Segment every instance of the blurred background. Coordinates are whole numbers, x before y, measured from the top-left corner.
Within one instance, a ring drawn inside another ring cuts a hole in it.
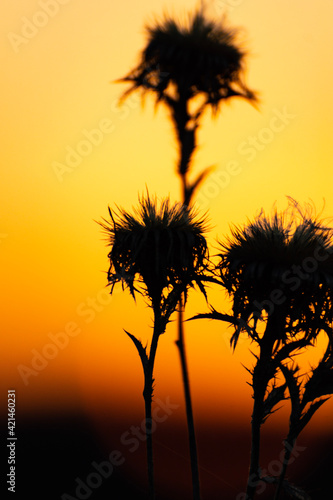
[[[139,95],[133,95],[119,108],[118,99],[127,86],[115,82],[137,64],[139,53],[146,41],[144,26],[169,13],[183,19],[199,5],[193,1],[135,0],[87,2],[72,0],[15,1],[0,5],[2,70],[1,87],[2,105],[1,136],[2,146],[0,242],[2,288],[0,390],[2,421],[6,427],[7,389],[16,389],[18,496],[32,492],[36,498],[60,499],[65,492],[76,499],[77,477],[84,481],[95,469],[91,463],[105,461],[114,449],[125,459],[101,485],[80,492],[95,498],[123,498],[116,495],[145,495],[145,444],[139,436],[129,443],[143,420],[143,377],[139,358],[123,327],[146,342],[151,337],[151,312],[139,297],[136,303],[119,287],[111,298],[106,287],[107,246],[97,221],[108,215],[107,205],[130,209],[145,190],[179,201],[180,185],[175,173],[177,147],[168,114],[162,106],[154,110],[154,100],[148,96],[142,107]],[[231,224],[244,224],[262,209],[286,208],[288,194],[302,204],[312,201],[324,217],[332,217],[333,98],[332,93],[333,3],[323,0],[317,2],[246,0],[207,0],[207,14],[216,21],[226,16],[230,26],[239,27],[242,43],[248,52],[246,80],[250,88],[260,91],[259,111],[241,99],[228,102],[214,120],[208,111],[203,119],[193,164],[193,174],[212,164],[216,168],[197,195],[197,207],[201,214],[209,210],[211,252],[216,253],[217,239],[229,234]],[[231,331],[221,323],[205,321],[188,323],[185,330],[204,499],[240,499],[245,487],[250,447],[251,388],[245,367],[254,365],[247,340],[242,338],[234,354],[229,347]],[[158,498],[191,498],[185,415],[178,352],[175,345],[176,325],[172,322],[160,341],[156,362],[155,401],[172,404],[154,433]],[[298,440],[301,449],[289,471],[290,480],[307,489],[315,500],[332,494],[328,472],[333,464],[333,401],[326,402]],[[262,466],[270,470],[278,459],[287,429],[289,402],[264,425]],[[204,300],[195,292],[190,293],[186,317],[207,310]],[[217,309],[227,311],[230,307],[224,294],[212,287],[208,299]],[[272,498],[268,486],[259,498]],[[321,353],[325,345],[319,340],[316,353]]]

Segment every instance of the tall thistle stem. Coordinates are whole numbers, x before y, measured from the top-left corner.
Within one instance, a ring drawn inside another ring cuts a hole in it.
[[[149,489],[149,500],[155,500],[154,464],[153,453],[152,426],[152,404],[153,386],[154,380],[153,375],[154,365],[158,342],[159,336],[165,330],[161,326],[161,315],[158,308],[154,307],[154,329],[150,351],[146,366],[143,366],[145,379],[143,395],[145,404],[145,426],[146,440],[147,462],[148,481]]]
[[[275,492],[274,500],[278,500],[280,496],[287,469],[291,455],[291,453],[294,447],[295,441],[295,439],[293,439],[289,435],[285,442],[284,454],[283,465],[282,463],[282,468],[278,481],[277,488]]]
[[[259,471],[260,445],[260,435],[263,410],[263,403],[265,391],[264,384],[254,392],[254,402],[251,425],[251,449],[250,464],[247,488],[247,500],[253,500],[255,495],[256,489],[260,478]]]
[[[181,300],[179,304],[178,325],[178,340],[175,342],[179,350],[183,380],[185,400],[189,442],[191,465],[192,478],[193,496],[193,500],[200,500],[200,486],[198,465],[196,440],[193,415],[191,396],[186,357],[184,341],[183,316],[183,301]]]
[[[256,365],[253,371],[253,396],[254,402],[251,425],[251,449],[250,464],[247,488],[247,500],[252,500],[254,499],[258,483],[260,479],[260,447],[261,427],[264,417],[264,405],[265,395],[269,382],[273,375],[270,366],[275,339],[277,338],[275,315],[273,313],[267,320],[266,330],[260,342],[260,354]]]
[[[176,342],[179,351],[181,366],[184,391],[188,434],[190,455],[193,496],[193,500],[200,500],[201,496],[200,491],[200,486],[196,439],[189,379],[187,362],[185,348],[183,319],[184,301],[185,302],[183,295],[179,302],[178,323],[178,338]],[[192,194],[188,187],[187,173],[190,165],[191,158],[195,148],[195,129],[188,131],[187,126],[191,117],[188,112],[188,100],[186,96],[180,96],[178,104],[174,110],[174,118],[177,130],[180,153],[178,172],[181,179],[182,188],[183,204],[187,206],[190,204]]]
[[[145,411],[145,427],[146,439],[147,461],[148,480],[149,490],[149,500],[155,500],[154,470],[153,452],[152,439],[152,397],[148,394],[152,392],[152,384],[145,382],[145,391],[148,391],[146,396],[144,391]]]

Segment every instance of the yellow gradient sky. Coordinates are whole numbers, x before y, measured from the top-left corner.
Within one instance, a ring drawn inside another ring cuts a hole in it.
[[[139,299],[136,306],[129,296],[118,291],[111,299],[106,292],[107,249],[99,227],[94,221],[107,216],[107,206],[117,204],[130,209],[147,185],[151,193],[179,199],[179,182],[174,173],[177,152],[171,125],[164,108],[154,111],[153,100],[148,97],[143,109],[138,96],[133,96],[119,109],[116,102],[126,86],[110,82],[124,75],[136,64],[138,55],[145,42],[144,25],[167,10],[181,16],[197,5],[192,0],[172,1],[135,0],[93,2],[73,0],[50,2],[28,0],[3,4],[0,11],[2,68],[1,86],[2,118],[0,126],[2,145],[0,243],[1,265],[1,394],[10,386],[17,388],[22,407],[26,410],[78,407],[97,414],[101,404],[115,413],[142,411],[142,374],[137,354],[122,329],[126,328],[144,341],[149,339],[151,323],[149,310]],[[275,201],[282,210],[288,194],[302,203],[311,199],[320,210],[326,200],[323,216],[333,216],[332,185],[333,130],[332,63],[333,33],[331,27],[333,3],[324,1],[211,0],[207,12],[217,20],[227,13],[230,25],[243,28],[242,38],[249,51],[247,81],[262,97],[259,111],[245,102],[235,100],[224,106],[215,120],[208,112],[203,119],[192,174],[209,165],[215,165],[215,170],[198,195],[198,209],[210,211],[210,243],[228,233],[230,224],[247,222],[262,207],[269,211]],[[247,342],[242,342],[234,355],[229,348],[229,334],[221,324],[206,321],[189,323],[186,332],[189,363],[195,408],[198,418],[233,418],[248,422],[252,392],[245,382],[248,378],[240,363],[252,364]],[[175,345],[175,327],[172,323],[161,340],[156,362],[156,395],[182,400],[178,356]],[[50,337],[66,330],[77,329],[63,349],[49,347],[49,359],[46,365],[28,376],[25,384],[17,369],[20,364],[32,368],[32,358],[54,340]],[[205,310],[205,303],[197,294],[191,293],[187,315]],[[217,308],[227,307],[224,294],[213,289],[209,296]],[[328,425],[333,403],[328,402],[315,419]]]

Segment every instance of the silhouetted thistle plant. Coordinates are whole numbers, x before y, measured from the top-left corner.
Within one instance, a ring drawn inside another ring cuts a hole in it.
[[[251,423],[252,431],[251,455],[246,499],[253,500],[260,477],[259,459],[261,426],[279,403],[285,399],[288,391],[292,406],[289,434],[286,443],[284,466],[278,484],[277,499],[283,482],[291,451],[297,436],[324,401],[321,396],[332,393],[332,330],[333,310],[331,297],[333,286],[333,260],[332,229],[327,227],[312,212],[309,205],[303,211],[294,200],[289,199],[289,208],[283,213],[276,212],[268,218],[263,212],[252,222],[245,226],[232,229],[232,236],[221,243],[220,261],[217,268],[222,284],[232,298],[233,315],[219,313],[213,307],[210,313],[195,316],[199,318],[214,318],[231,323],[235,328],[231,341],[232,348],[236,348],[240,333],[245,332],[259,348],[255,354],[256,364],[251,372],[254,404]],[[293,357],[303,349],[313,345],[319,333],[324,331],[328,335],[328,349],[323,359],[313,371],[305,385],[298,382],[298,367],[292,364]],[[282,372],[285,383],[277,383]]]
[[[283,487],[288,488],[289,484],[285,480],[285,476],[290,459],[296,440],[301,432],[309,422],[315,413],[329,398],[333,393],[333,339],[332,326],[324,323],[321,328],[327,333],[327,348],[322,358],[316,367],[312,367],[311,372],[305,377],[300,375],[300,369],[298,365],[289,366],[281,363],[280,368],[285,378],[289,393],[291,402],[291,409],[288,434],[285,440],[284,457],[281,473],[277,483],[277,487],[274,500],[278,500]],[[298,490],[299,498],[306,500],[310,500],[310,497],[304,492]],[[331,301],[326,307],[332,309]]]
[[[188,23],[182,25],[173,19],[168,17],[161,22],[147,28],[148,41],[141,54],[141,59],[137,67],[119,81],[131,83],[131,87],[122,95],[123,100],[133,91],[141,89],[143,93],[152,92],[156,98],[156,104],[162,102],[167,106],[175,129],[179,150],[179,156],[177,172],[181,179],[182,193],[182,200],[185,205],[190,205],[195,191],[211,169],[205,168],[192,183],[188,178],[192,157],[197,144],[196,133],[203,113],[208,106],[216,114],[222,102],[233,97],[241,97],[251,102],[256,103],[256,94],[245,85],[243,77],[245,52],[238,44],[236,30],[206,18],[202,9],[189,17]],[[184,341],[183,320],[183,300],[180,300],[177,345],[179,349],[185,396],[191,463],[193,491],[194,500],[200,500],[200,490],[195,432]]]
[[[147,27],[148,41],[141,54],[141,59],[137,67],[119,81],[132,83],[131,87],[123,94],[122,100],[135,90],[140,89],[145,93],[152,92],[156,98],[156,104],[163,102],[169,110],[175,129],[180,152],[177,172],[182,179],[184,204],[189,205],[194,192],[209,171],[205,169],[192,183],[188,181],[188,174],[193,153],[196,147],[196,132],[203,113],[209,106],[216,115],[222,102],[233,97],[241,97],[253,103],[257,101],[256,94],[246,86],[243,78],[245,52],[237,41],[237,31],[217,22],[207,19],[202,10],[189,17],[188,23],[180,23],[169,17],[165,18],[162,23]]]
[[[144,387],[143,394],[145,406],[147,461],[150,498],[154,499],[154,478],[152,436],[152,400],[154,379],[153,372],[159,337],[164,332],[172,314],[176,309],[181,297],[186,301],[189,288],[197,285],[205,296],[204,282],[210,279],[204,275],[208,265],[208,247],[204,236],[205,226],[205,219],[199,219],[193,211],[180,204],[171,205],[168,199],[162,201],[158,208],[156,200],[148,197],[139,199],[139,206],[132,214],[120,208],[116,214],[109,207],[110,221],[104,219],[101,224],[107,234],[111,250],[108,255],[110,262],[108,273],[108,282],[111,287],[111,294],[116,283],[120,282],[127,287],[134,299],[136,292],[144,295],[153,311],[153,333],[149,349],[143,346],[140,340],[130,333],[126,332],[136,346],[142,364],[144,376]]]

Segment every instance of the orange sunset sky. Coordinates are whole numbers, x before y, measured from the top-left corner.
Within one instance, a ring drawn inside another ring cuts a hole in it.
[[[170,196],[173,201],[180,199],[180,185],[175,173],[177,149],[167,111],[160,106],[155,113],[153,99],[148,95],[142,108],[138,94],[134,95],[119,108],[117,102],[126,85],[111,82],[125,75],[137,62],[139,52],[145,43],[144,25],[168,12],[181,17],[198,5],[192,0],[169,1],[57,0],[52,10],[43,9],[43,0],[11,1],[0,6],[2,73],[0,82],[2,106],[1,133],[2,151],[0,241],[1,269],[1,395],[15,387],[21,413],[82,411],[98,421],[104,412],[115,416],[143,415],[141,366],[135,348],[123,331],[123,327],[146,342],[151,334],[151,313],[139,297],[136,303],[119,287],[111,299],[106,288],[107,248],[97,221],[107,216],[107,206],[119,205],[130,210],[146,187],[160,197]],[[325,218],[332,216],[333,100],[332,93],[333,3],[326,1],[213,0],[207,3],[207,14],[216,20],[227,14],[229,25],[241,28],[241,38],[247,50],[247,85],[259,91],[261,102],[258,110],[241,99],[228,102],[214,120],[207,111],[198,136],[199,147],[193,161],[193,174],[211,164],[216,168],[197,195],[197,207],[202,213],[209,209],[210,229],[208,236],[214,254],[216,239],[228,234],[231,223],[243,224],[262,208],[269,211],[275,202],[283,210],[287,205],[286,194],[302,203],[312,200]],[[248,374],[240,363],[250,366],[253,362],[245,338],[233,354],[229,346],[230,331],[222,323],[203,321],[186,325],[186,342],[195,415],[198,421],[231,419],[249,426],[252,400]],[[156,361],[156,398],[169,398],[183,406],[178,353],[175,346],[176,326],[172,322],[161,339]],[[332,430],[333,400],[322,407],[309,426]],[[196,291],[190,293],[186,317],[206,310],[205,302]],[[218,309],[228,311],[225,295],[213,287],[209,292],[210,302]],[[49,359],[32,372],[21,372],[31,368],[34,356],[47,351]],[[66,331],[66,346],[56,348],[53,341]],[[289,403],[271,422],[277,425]]]

